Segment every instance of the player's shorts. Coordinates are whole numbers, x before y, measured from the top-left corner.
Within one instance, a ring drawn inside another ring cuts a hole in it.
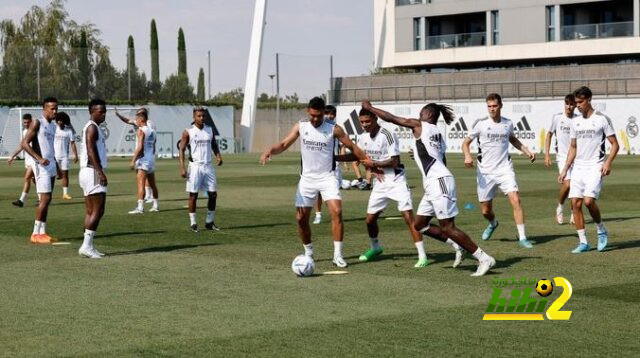
[[[340,163],[337,163],[336,166],[335,171],[334,171],[337,184],[339,189],[340,189],[343,177],[342,174],[342,170],[340,167]]]
[[[601,165],[590,167],[574,167],[572,173],[571,185],[568,197],[571,198],[579,198],[590,197],[598,200],[602,185],[603,179],[601,173]]]
[[[138,170],[142,170],[150,174],[155,172],[155,160],[150,160],[147,158],[142,157],[144,158],[138,158],[135,163],[135,169]]]
[[[397,202],[397,207],[398,211],[402,212],[414,209],[413,208],[411,194],[410,190],[405,179],[403,175],[395,180],[379,181],[376,180],[369,198],[367,210],[367,214],[375,214],[383,211],[386,207],[389,200],[393,200]]]
[[[58,166],[58,168],[62,171],[68,171],[69,169],[69,158],[67,157],[64,157],[60,158],[56,158],[56,162]]]
[[[45,193],[51,193],[53,188],[53,182],[56,175],[57,174],[56,169],[55,162],[50,161],[49,166],[44,166],[34,161],[32,167],[36,184],[36,190],[38,194]]]
[[[558,159],[557,163],[558,169],[558,173],[560,174],[564,168],[564,167],[566,163],[566,158],[562,159]],[[568,170],[566,175],[565,180],[571,180],[571,175],[573,167],[573,164]]]
[[[332,172],[327,174],[325,178],[310,178],[303,176],[300,177],[296,193],[296,207],[313,207],[316,201],[318,194],[321,194],[323,201],[334,200],[341,200],[341,197],[335,174]]]
[[[80,169],[79,174],[79,184],[83,191],[85,197],[88,196],[101,193],[107,193],[107,186],[100,185],[100,180],[98,175],[95,169],[86,167]]]
[[[436,217],[438,220],[451,218],[457,216],[459,212],[457,206],[457,194],[455,182],[453,176],[446,176],[435,179],[431,179],[426,183],[424,188],[425,192],[421,200],[416,214],[420,216]]]
[[[500,189],[505,195],[511,192],[515,192],[519,191],[514,172],[512,171],[496,174],[483,174],[478,171],[477,174],[477,194],[479,202],[486,202],[492,200],[496,194],[496,189]]]
[[[33,159],[30,155],[25,154],[24,159],[24,161],[25,169],[30,168],[32,168],[35,164],[34,160]]]
[[[197,193],[201,191],[213,192],[217,192],[217,180],[216,175],[211,163],[203,164],[198,164],[190,162],[188,167],[187,174],[186,191],[190,193]]]

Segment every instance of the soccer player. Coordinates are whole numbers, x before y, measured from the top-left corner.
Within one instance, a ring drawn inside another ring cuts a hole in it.
[[[33,158],[32,168],[36,183],[36,189],[40,199],[36,212],[34,226],[30,241],[36,244],[49,244],[56,241],[46,233],[46,226],[47,216],[56,174],[56,166],[54,148],[54,142],[56,127],[55,119],[58,108],[58,100],[52,97],[48,97],[43,100],[43,112],[41,117],[33,121],[21,143],[23,150]]]
[[[56,116],[56,121],[57,125],[54,142],[55,157],[57,166],[61,173],[62,186],[63,192],[62,198],[66,200],[73,199],[68,193],[69,178],[68,176],[69,170],[69,146],[72,150],[74,155],[74,163],[78,163],[78,155],[74,137],[75,137],[75,133],[71,125],[70,117],[64,112],[59,112]]]
[[[386,121],[411,129],[415,138],[414,157],[423,179],[424,194],[418,208],[414,226],[416,231],[452,245],[456,250],[456,261],[454,267],[458,266],[462,260],[461,247],[471,253],[479,262],[478,269],[470,276],[481,276],[487,273],[496,263],[494,258],[487,254],[474,243],[469,236],[455,225],[455,218],[459,212],[457,206],[457,195],[454,177],[444,163],[444,155],[446,148],[442,135],[436,124],[441,114],[447,124],[453,122],[454,116],[451,108],[431,102],[422,108],[419,119],[414,119],[399,117],[372,106],[369,101],[362,101],[362,107]],[[429,224],[433,216],[438,219],[440,226]],[[424,249],[422,245],[416,245],[422,257]]]
[[[348,267],[342,253],[344,228],[342,217],[342,206],[340,193],[335,178],[334,141],[338,140],[360,160],[366,159],[365,153],[351,141],[341,127],[324,120],[325,101],[318,97],[313,97],[307,105],[307,118],[301,120],[293,126],[285,138],[262,153],[260,163],[264,165],[269,161],[272,156],[285,152],[300,136],[301,140],[301,174],[296,193],[296,217],[298,225],[298,231],[304,247],[305,255],[313,257],[313,250],[309,220],[312,208],[320,193],[329,210],[332,221],[332,231],[334,247],[333,264],[339,267]]]
[[[179,164],[182,178],[187,178],[186,190],[189,194],[188,204],[188,208],[190,223],[190,227],[193,232],[198,232],[196,217],[196,206],[199,190],[206,190],[208,194],[208,209],[205,224],[205,229],[219,231],[220,229],[214,224],[217,196],[217,183],[215,171],[211,164],[212,156],[212,151],[215,156],[217,166],[221,166],[223,162],[212,128],[204,123],[206,110],[202,107],[196,107],[193,111],[193,116],[194,122],[192,126],[184,130],[181,139],[179,149]],[[191,155],[189,159],[188,169],[185,168],[185,149],[189,146]]]
[[[324,112],[326,121],[335,125],[336,109],[333,105],[326,105]],[[322,199],[321,194],[319,194],[316,203],[316,210],[314,219],[313,224],[320,224],[322,221]],[[340,165],[336,165],[335,171],[335,176],[337,183],[338,187],[340,187],[342,180],[342,173]],[[336,141],[334,150],[336,155],[340,155],[340,146],[338,141]]]
[[[564,100],[564,112],[553,115],[550,128],[546,135],[545,142],[545,166],[549,167],[551,165],[550,150],[551,142],[553,135],[556,135],[556,160],[559,173],[561,172],[567,159],[567,155],[570,144],[570,130],[572,121],[578,116],[574,113],[576,105],[574,94],[567,94]],[[564,181],[561,185],[560,191],[558,197],[558,204],[556,210],[556,222],[561,225],[564,221],[563,212],[564,203],[568,196],[570,185],[571,168],[570,167]],[[573,224],[573,214],[571,214],[570,223]]]
[[[591,248],[586,237],[584,217],[582,211],[582,205],[586,206],[597,228],[598,243],[597,247],[598,251],[604,251],[607,245],[608,233],[601,219],[600,209],[596,203],[602,187],[603,177],[610,174],[612,163],[617,154],[619,147],[611,121],[606,115],[594,109],[591,104],[592,94],[590,88],[582,86],[574,92],[577,109],[582,114],[573,120],[570,133],[571,142],[566,162],[558,178],[559,184],[564,181],[572,165],[571,182],[569,197],[572,201],[572,208],[577,232],[579,239],[579,245],[571,252],[576,253],[588,252]],[[611,144],[609,156],[607,158],[605,151],[605,137]]]
[[[19,198],[11,203],[13,205],[19,207],[23,207],[27,196],[30,190],[31,185],[31,181],[35,179],[33,171],[33,158],[29,154],[25,152],[24,157],[25,172],[24,179],[23,190]],[[25,113],[22,118],[23,131],[22,132],[22,137],[25,137],[29,127],[30,127],[32,120],[32,115],[28,113]],[[12,165],[13,162],[19,153],[23,151],[22,144],[20,143],[16,150],[10,155],[8,161],[7,160],[8,165]]]
[[[414,219],[411,193],[406,178],[404,167],[400,159],[399,141],[396,134],[379,125],[377,116],[368,110],[363,108],[359,113],[359,121],[365,132],[357,138],[357,144],[372,161],[371,166],[373,172],[379,173],[380,179],[374,178],[376,181],[368,201],[366,221],[367,229],[370,240],[370,248],[359,257],[360,261],[367,262],[382,254],[384,248],[380,245],[378,219],[390,200],[396,201],[398,210],[402,215],[409,229],[410,234],[417,249],[419,258],[414,267],[426,267],[428,263],[421,234],[414,227]],[[356,159],[352,154],[338,159],[346,161],[352,161]]]
[[[490,223],[481,236],[483,240],[488,240],[499,224],[492,209],[492,202],[498,188],[507,196],[512,207],[518,234],[518,242],[521,247],[529,249],[534,245],[527,239],[525,231],[524,212],[522,207],[514,170],[509,152],[509,143],[528,156],[531,162],[535,161],[535,155],[515,137],[513,122],[501,115],[502,103],[500,95],[496,93],[492,93],[485,97],[489,116],[476,121],[468,135],[463,142],[462,148],[464,155],[464,163],[467,168],[473,168],[473,160],[470,150],[470,143],[475,139],[478,143],[477,168],[477,193],[483,215]]]
[[[153,212],[159,211],[158,204],[158,191],[155,178],[155,154],[156,134],[155,130],[148,125],[148,120],[147,111],[143,109],[137,112],[136,116],[137,138],[137,144],[130,165],[131,169],[137,170],[137,208],[129,212],[129,214],[144,214],[145,183],[147,183],[152,190],[152,208],[148,211]]]
[[[79,255],[87,258],[98,259],[105,255],[95,249],[93,242],[97,228],[104,213],[108,181],[104,171],[107,167],[107,152],[105,143],[106,139],[99,125],[106,120],[106,103],[100,99],[92,99],[88,107],[90,117],[83,129],[82,142],[82,148],[80,161],[79,182],[84,194],[86,211],[85,215],[83,243],[78,251]]]

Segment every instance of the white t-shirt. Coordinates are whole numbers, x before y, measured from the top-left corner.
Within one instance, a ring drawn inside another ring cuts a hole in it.
[[[336,139],[334,136],[334,129],[335,125],[325,120],[318,128],[314,127],[308,119],[303,119],[299,121],[300,146],[302,161],[301,176],[312,178],[323,178],[328,175],[332,175],[335,168],[334,148]]]
[[[40,127],[37,134],[37,149],[31,144],[41,157],[47,159],[51,162],[55,162],[55,154],[54,143],[56,131],[57,126],[55,120],[47,121],[43,116],[38,119],[40,122]]]
[[[570,132],[572,120],[578,116],[574,113],[571,118],[567,117],[564,113],[558,113],[553,115],[551,125],[549,132],[554,133],[556,140],[556,158],[558,162],[563,162],[566,160],[571,141]]]
[[[357,138],[357,145],[374,161],[383,161],[400,155],[399,142],[396,134],[391,132],[385,128],[381,127],[376,135],[372,138],[370,133],[365,132]],[[392,181],[399,177],[404,175],[404,167],[402,166],[397,168],[384,168],[384,180]]]
[[[87,139],[87,131],[90,126],[96,126],[98,136],[96,145],[98,158],[102,169],[107,169],[107,153],[105,139],[104,135],[102,131],[96,123],[91,120],[89,120],[83,128],[83,132],[81,148],[80,163],[80,168],[93,168],[94,166],[89,160],[87,148],[88,148]]]
[[[71,142],[75,142],[74,135],[73,131],[68,126],[61,130],[59,126],[56,126],[56,130],[54,144],[55,155],[56,159],[61,159],[69,157],[69,146]]]
[[[213,132],[211,127],[205,124],[201,130],[195,124],[187,130],[189,135],[189,143],[192,162],[198,164],[210,164],[212,159],[212,140],[214,140]]]
[[[512,121],[504,117],[497,123],[487,117],[476,121],[468,135],[471,140],[476,139],[478,143],[478,148],[477,163],[478,171],[482,174],[500,174],[513,171],[512,161],[508,151],[510,143],[509,139],[514,133],[514,129]]]
[[[30,166],[34,163],[34,159],[25,151],[23,151],[24,155],[25,165],[25,167]],[[27,132],[28,132],[28,129],[24,128],[22,132],[22,138],[24,138],[25,137]]]
[[[428,180],[449,176],[453,176],[444,163],[444,156],[446,148],[444,137],[436,125],[421,121],[422,128],[420,138],[415,140],[414,154],[414,158],[423,178],[423,186],[426,188]]]
[[[139,127],[139,130],[143,131],[144,135],[143,151],[141,157],[148,161],[153,161],[155,158],[155,148],[156,136],[155,132],[152,128],[147,125],[143,127]]]
[[[570,135],[571,139],[576,139],[576,144],[577,150],[574,162],[574,167],[578,167],[582,168],[600,165],[605,161],[605,142],[606,138],[615,134],[611,121],[606,115],[598,111],[596,111],[588,118],[579,116],[573,120]]]

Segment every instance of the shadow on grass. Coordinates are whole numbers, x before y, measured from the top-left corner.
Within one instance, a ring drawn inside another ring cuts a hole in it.
[[[640,247],[640,240],[632,240],[634,241],[629,241],[611,244],[603,251],[610,251],[627,249]]]
[[[208,246],[221,245],[217,243],[204,243],[202,244],[191,244],[173,245],[153,247],[143,248],[134,250],[109,253],[108,252],[108,256],[115,256],[134,255],[150,253],[154,253],[169,252]]]
[[[112,233],[103,234],[97,233],[96,239],[101,239],[114,237],[130,235],[153,234],[157,234],[166,233],[166,230],[155,230],[153,231],[132,231]],[[80,236],[74,236],[76,237],[60,238],[64,241],[82,241],[84,237]]]
[[[609,222],[618,222],[625,221],[629,220],[640,219],[640,216],[631,216],[627,217],[619,217],[607,218],[603,218],[604,223]]]

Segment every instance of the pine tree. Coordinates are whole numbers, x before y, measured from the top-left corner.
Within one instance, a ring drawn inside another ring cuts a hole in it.
[[[197,89],[197,100],[202,101],[206,100],[205,99],[205,86],[204,79],[205,81],[205,76],[203,68],[200,68],[198,76]]]
[[[131,34],[128,38],[127,45],[127,71],[130,71],[131,73],[132,74],[136,72],[135,57],[135,53],[134,40]]]
[[[91,75],[91,70],[88,55],[89,57],[86,31],[81,31],[79,43],[79,52],[78,67],[80,78],[80,86],[78,90],[78,98],[86,99],[90,97],[89,91],[89,87]]]
[[[182,29],[183,28],[179,28],[178,35],[178,74],[187,76],[187,60],[185,40],[184,33]]]
[[[151,82],[155,85],[160,83],[159,66],[159,49],[158,38],[155,19],[152,19],[151,23],[150,40],[151,64]]]

